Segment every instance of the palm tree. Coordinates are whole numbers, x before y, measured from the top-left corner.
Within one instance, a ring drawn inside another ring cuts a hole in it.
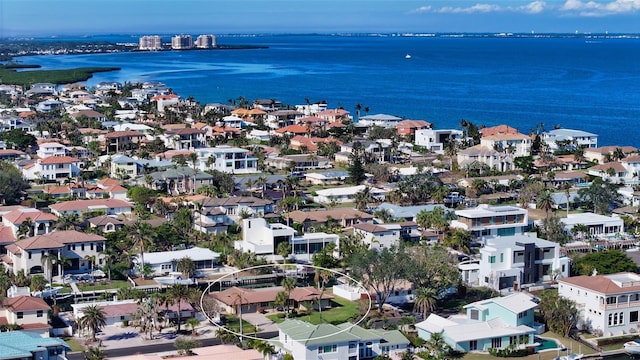
[[[192,259],[188,257],[184,257],[177,262],[176,266],[176,270],[182,273],[185,277],[190,278],[194,277],[196,268],[194,261]]]
[[[86,360],[105,360],[107,357],[105,351],[98,346],[99,347],[88,346],[87,349],[83,350],[82,353],[84,356]]]
[[[538,196],[536,203],[537,208],[545,211],[546,212],[546,216],[548,219],[550,210],[553,208],[554,204],[555,204],[553,199],[552,194],[549,190],[543,190]]]
[[[96,338],[97,331],[98,333],[102,327],[106,326],[106,314],[103,308],[97,305],[89,305],[82,310],[83,316],[78,320],[78,324],[80,328],[85,329],[90,331],[91,339],[94,343],[97,339]]]
[[[96,259],[96,256],[94,255],[87,255],[85,256],[84,256],[83,260],[89,264],[89,268],[92,279],[93,279],[93,272]]]
[[[41,256],[41,262],[46,278],[46,280],[50,282],[52,277],[52,265],[54,261],[55,257],[55,254],[48,252],[50,251],[45,251]]]
[[[257,340],[253,342],[253,348],[258,351],[264,356],[262,357],[269,359],[271,355],[275,354],[275,350],[274,346],[269,343],[265,341],[261,341]]]
[[[131,232],[129,234],[134,242],[134,246],[138,246],[140,250],[140,270],[143,280],[145,276],[143,269],[145,264],[144,259],[144,254],[146,245],[152,241],[151,234],[151,226],[147,223],[136,221],[131,228]]]
[[[291,291],[297,286],[297,282],[295,278],[287,277],[286,277],[282,280],[281,285],[287,293],[286,310],[286,312],[288,318],[290,301],[289,302]]]
[[[354,199],[355,205],[356,208],[361,211],[365,211],[366,210],[368,205],[372,198],[371,189],[369,186],[365,186],[365,188],[354,195]]]
[[[191,327],[192,334],[190,335],[195,336],[197,335],[196,327],[201,323],[195,318],[190,318],[186,320],[186,324],[190,327]]]
[[[156,297],[147,297],[139,301],[137,308],[133,314],[133,318],[142,333],[146,335],[148,331],[148,339],[153,339],[153,331],[154,327],[158,324],[158,303]]]
[[[443,359],[445,354],[448,350],[449,347],[446,342],[444,338],[443,331],[431,334],[430,339],[426,342],[426,346],[435,354],[435,359]]]
[[[437,298],[437,294],[435,290],[431,288],[420,288],[416,291],[417,293],[415,298],[414,307],[414,311],[420,312],[425,320],[428,314],[435,310]]]
[[[177,333],[180,333],[182,316],[181,311],[181,304],[183,300],[189,300],[193,294],[191,290],[185,285],[178,284],[174,284],[168,289],[167,293],[171,298],[175,300],[177,307]]]

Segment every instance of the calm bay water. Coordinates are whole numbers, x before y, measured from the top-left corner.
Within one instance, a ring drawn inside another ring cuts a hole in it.
[[[201,103],[224,102],[242,96],[247,99],[276,98],[287,104],[303,104],[308,97],[310,101],[326,100],[330,107],[342,106],[353,113],[357,103],[370,108],[369,114],[383,113],[432,122],[436,128],[459,127],[461,118],[489,126],[506,123],[526,133],[542,122],[549,129],[557,125],[566,128],[576,128],[600,134],[600,145],[632,145],[640,147],[640,130],[637,124],[640,118],[640,39],[603,39],[592,41],[581,38],[478,38],[329,36],[291,35],[287,36],[219,37],[218,43],[267,45],[268,49],[143,52],[23,57],[20,62],[40,64],[46,69],[101,66],[118,66],[120,71],[97,74],[87,82],[90,86],[102,81],[161,81],[184,97],[192,96]],[[137,37],[116,38],[111,41],[137,42]]]

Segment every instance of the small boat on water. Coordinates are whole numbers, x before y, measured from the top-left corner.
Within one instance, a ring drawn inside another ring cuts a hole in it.
[[[405,59],[411,59],[411,55],[410,54],[406,54],[405,57]]]
[[[640,338],[624,343],[624,350],[629,354],[637,355],[640,354]]]

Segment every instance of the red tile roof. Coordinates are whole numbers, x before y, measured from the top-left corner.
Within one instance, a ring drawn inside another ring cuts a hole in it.
[[[67,156],[51,156],[46,158],[45,158],[40,161],[40,164],[45,165],[63,164],[78,163],[80,162],[80,160],[76,158]]]
[[[294,125],[285,126],[285,127],[276,130],[276,132],[282,134],[286,133],[301,134],[305,134],[311,130],[305,125],[294,124]]]
[[[62,202],[48,206],[50,208],[59,212],[70,211],[85,211],[100,207],[115,208],[132,207],[133,205],[127,201],[116,199],[92,199],[88,200],[75,200]]]
[[[520,132],[516,129],[507,125],[499,125],[497,126],[484,128],[480,129],[480,131],[483,137],[488,136],[502,134],[516,134]]]
[[[22,209],[17,209],[10,212],[4,215],[2,219],[5,219],[13,224],[17,225],[21,224],[29,218],[32,221],[54,221],[58,220],[58,217],[52,214],[43,212],[39,210],[30,208],[26,208]]]
[[[8,251],[14,252],[15,248],[9,249],[11,245],[14,245],[23,250],[46,249],[62,248],[66,244],[87,242],[104,241],[107,239],[97,234],[84,233],[74,230],[66,230],[64,231],[54,231],[43,235],[39,235],[24,239],[16,242],[6,247]]]
[[[626,292],[636,292],[640,291],[640,285],[636,284],[631,285],[627,285],[623,287],[618,286],[613,280],[604,275],[590,276],[585,275],[581,276],[576,276],[568,278],[564,278],[557,281],[560,283],[564,283],[580,287],[604,294],[612,294]],[[638,274],[629,273],[634,276]]]
[[[105,135],[106,140],[107,139],[111,139],[127,137],[145,137],[145,135],[137,131],[131,130],[124,130],[122,131],[117,131],[111,132]]]
[[[20,311],[26,311],[49,310],[50,306],[41,298],[23,295],[15,297],[5,298],[2,303],[3,306],[13,312]]]

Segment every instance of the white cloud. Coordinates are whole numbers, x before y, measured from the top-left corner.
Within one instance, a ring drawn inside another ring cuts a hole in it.
[[[581,0],[567,0],[561,8],[564,12],[574,13],[581,16],[602,16],[633,13],[640,11],[640,0],[617,0],[606,2],[588,1],[584,2]]]
[[[533,14],[537,14],[542,12],[547,9],[547,4],[543,1],[533,1],[533,2],[520,6],[502,6],[494,4],[480,3],[467,7],[455,7],[447,6],[436,8],[429,5],[418,8],[412,11],[412,13],[423,13],[427,12],[438,13],[461,14],[483,13],[498,12],[517,12]],[[580,0],[572,0],[576,2]]]

